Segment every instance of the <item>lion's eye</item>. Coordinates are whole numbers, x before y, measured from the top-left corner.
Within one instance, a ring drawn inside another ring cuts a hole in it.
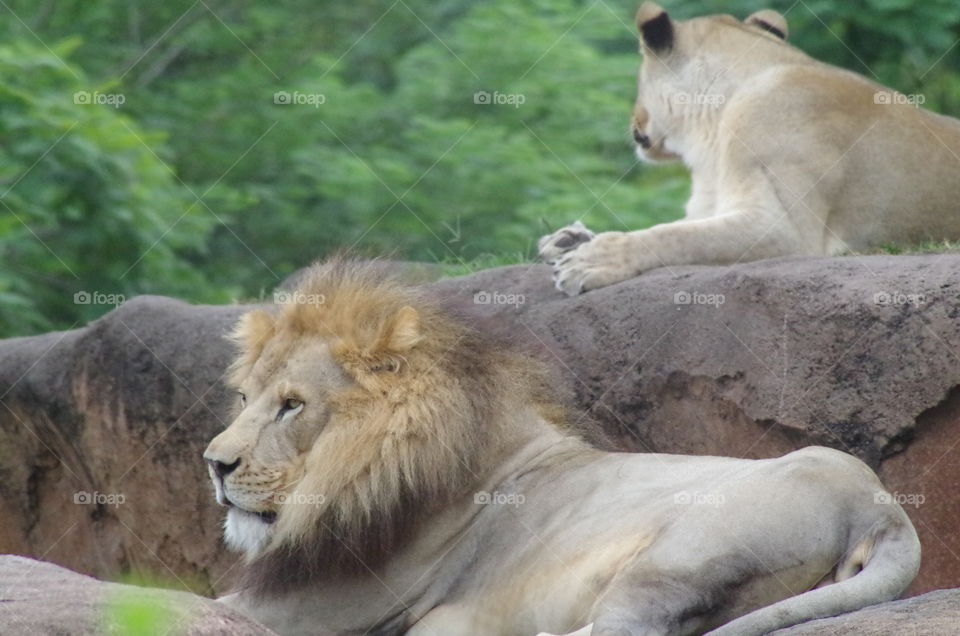
[[[239,392],[240,402],[242,407],[245,407],[247,402],[246,396],[243,392]]]
[[[298,409],[303,406],[303,401],[296,398],[286,398],[283,403],[281,408],[277,415],[278,419],[290,411],[294,411]]]

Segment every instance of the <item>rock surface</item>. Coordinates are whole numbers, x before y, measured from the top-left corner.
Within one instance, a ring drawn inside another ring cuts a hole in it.
[[[243,311],[243,307],[194,307],[172,299],[145,296],[133,299],[85,329],[0,341],[0,495],[0,551],[35,556],[102,578],[115,578],[119,573],[140,571],[167,578],[172,585],[182,578],[193,591],[208,592],[238,559],[219,544],[221,511],[211,500],[212,492],[201,457],[205,445],[227,421],[230,404],[221,380],[231,348],[222,335]]]
[[[556,366],[577,403],[624,449],[766,458],[815,443],[850,451],[871,464],[906,507],[921,536],[925,560],[912,593],[960,585],[960,509],[954,489],[960,474],[960,254],[773,260],[734,266],[665,268],[576,298],[565,298],[551,287],[549,268],[537,265],[505,267],[428,285],[446,304],[481,328],[520,342]],[[54,561],[102,578],[137,569],[184,578],[195,591],[224,590],[236,558],[218,544],[220,511],[213,502],[200,456],[205,444],[226,422],[232,402],[220,380],[232,351],[221,335],[245,308],[192,306],[165,298],[140,296],[84,329],[0,342],[0,549]],[[91,493],[94,504],[73,503],[79,492]]]
[[[267,636],[275,633],[225,606],[205,598],[179,591],[165,590],[102,582],[55,565],[22,557],[6,555],[0,557],[0,634],[51,634],[75,636],[127,636],[135,625],[143,633],[174,633],[195,636]],[[892,634],[910,634],[916,636],[942,636],[955,633],[960,621],[960,589],[941,590],[904,600],[882,604],[837,617],[818,620],[774,632],[772,636],[888,636]]]
[[[770,636],[891,636],[895,635],[926,636],[946,636],[960,632],[960,589],[937,591],[903,600],[881,604],[837,617],[812,621],[789,628],[775,631]]]
[[[254,621],[215,601],[184,592],[146,588],[99,581],[52,564],[16,556],[0,556],[0,634],[55,634],[65,636],[127,636],[132,633],[168,633],[195,636],[265,636],[275,634]]]

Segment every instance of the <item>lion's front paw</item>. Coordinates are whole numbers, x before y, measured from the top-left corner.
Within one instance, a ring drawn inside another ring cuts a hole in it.
[[[581,245],[590,241],[595,237],[595,233],[586,228],[581,221],[576,222],[540,239],[538,243],[538,253],[541,260],[549,264],[554,264],[564,255],[576,249]]]
[[[635,264],[636,260],[631,253],[630,236],[620,232],[610,232],[598,235],[591,241],[583,244],[560,258],[554,265],[553,278],[557,289],[570,296],[625,280],[639,273]]]

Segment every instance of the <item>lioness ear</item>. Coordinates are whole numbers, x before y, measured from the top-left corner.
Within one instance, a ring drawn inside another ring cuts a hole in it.
[[[755,12],[745,20],[746,24],[758,27],[774,35],[782,40],[787,40],[788,36],[788,28],[786,20],[782,15],[775,11],[767,9]]]
[[[418,313],[413,307],[403,306],[388,324],[384,333],[383,343],[386,349],[392,352],[402,353],[414,347],[422,338],[420,327],[420,318]]]
[[[656,53],[668,51],[672,47],[674,39],[674,31],[673,22],[665,10],[654,2],[645,2],[639,9],[636,16],[636,21],[642,44],[646,49]]]

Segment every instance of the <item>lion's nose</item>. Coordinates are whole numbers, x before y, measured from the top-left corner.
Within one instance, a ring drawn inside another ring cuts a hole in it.
[[[640,129],[635,126],[632,131],[635,142],[639,145],[645,149],[649,148],[651,144],[648,136],[642,133]]]
[[[238,468],[240,464],[240,458],[231,463],[226,463],[218,460],[208,459],[207,462],[212,468],[217,477],[222,479],[225,476],[229,474]]]

